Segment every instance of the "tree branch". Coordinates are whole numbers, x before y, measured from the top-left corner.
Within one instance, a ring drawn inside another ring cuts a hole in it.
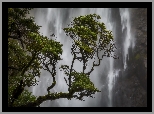
[[[56,72],[55,61],[53,61],[55,62],[49,61],[53,63],[50,63],[53,65],[52,72],[50,71],[48,66],[49,65],[44,66],[48,69],[45,69],[49,72],[50,72],[51,75],[53,77],[53,81],[52,85],[47,88],[48,94],[50,92],[50,88],[51,90],[56,84],[56,82],[55,78]]]
[[[71,83],[71,74],[73,67],[73,66],[76,56],[75,52],[73,55],[74,55],[74,58],[73,58],[71,67],[69,76],[68,81],[69,79],[69,91],[70,93]]]
[[[32,58],[27,65],[27,66],[24,67],[22,71],[21,76],[23,76],[26,71],[30,65],[31,65],[34,60],[36,56],[36,52],[32,57]]]
[[[84,55],[85,54],[82,54],[83,62],[83,74],[86,68],[85,63],[86,65],[86,59]]]
[[[20,96],[24,89],[22,86],[23,84],[23,79],[22,81],[21,79],[20,84],[15,90],[14,88],[11,104],[10,102],[9,107],[12,107],[13,104],[16,99],[18,99],[19,95]]]
[[[39,96],[36,101],[24,104],[25,105],[18,106],[21,107],[35,107],[39,105],[43,102],[47,100],[55,100],[61,98],[70,98],[70,94],[68,93],[50,93],[52,94],[48,94],[44,96]],[[73,96],[73,95],[72,94],[72,96]]]
[[[24,89],[23,87],[24,85],[23,84],[23,80],[21,80],[20,83],[20,85],[14,90],[11,104],[10,105],[11,107],[14,102],[14,100],[18,98],[21,94]],[[35,53],[32,58],[29,62],[26,67],[24,67],[22,71],[21,76],[23,76],[27,69],[31,64],[35,58],[36,54],[37,53]]]
[[[85,74],[90,75],[92,71],[93,71],[95,66],[99,66],[100,65],[100,61],[103,60],[99,58],[98,53],[99,48],[98,47],[96,53],[97,51],[97,56],[99,61],[98,65],[97,63],[96,65],[94,60],[93,65],[91,69],[88,73]],[[102,57],[103,57],[103,56],[102,55]]]

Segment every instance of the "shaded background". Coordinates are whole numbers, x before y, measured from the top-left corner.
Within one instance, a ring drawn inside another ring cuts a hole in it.
[[[88,14],[95,13],[101,16],[101,22],[104,22],[108,30],[112,30],[115,41],[117,49],[114,53],[120,57],[117,61],[112,58],[107,58],[107,57],[103,59],[100,66],[95,68],[95,69],[91,75],[91,79],[94,83],[96,87],[102,91],[101,93],[97,93],[94,98],[85,98],[86,101],[80,101],[74,99],[70,101],[66,99],[60,99],[53,101],[49,101],[42,103],[41,107],[65,107],[69,106],[86,107],[90,106],[97,107],[147,107],[147,9],[143,8],[136,8],[132,9],[122,8],[106,8],[102,9],[98,8],[65,8],[59,9],[51,8],[45,9],[34,9],[30,14],[35,17],[35,20],[37,24],[42,26],[40,32],[49,37],[53,33],[57,36],[56,40],[64,44],[63,49],[64,51],[62,57],[64,61],[57,63],[57,75],[56,79],[58,83],[52,92],[66,92],[68,88],[63,78],[66,75],[59,71],[58,67],[62,64],[72,65],[71,64],[72,57],[70,53],[70,48],[72,44],[72,40],[64,34],[62,28],[67,27],[67,24],[69,24],[73,17]],[[52,79],[48,72],[42,71],[39,85],[31,88],[31,90],[35,96],[43,95],[47,93],[46,89],[51,83]],[[76,61],[74,67],[78,71],[82,70],[81,67],[82,63]],[[89,60],[89,66],[86,71],[89,71],[91,67],[90,67],[93,60]]]

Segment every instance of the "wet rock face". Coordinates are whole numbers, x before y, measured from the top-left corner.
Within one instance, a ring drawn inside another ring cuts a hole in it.
[[[133,8],[135,9],[130,9],[131,17],[131,33],[135,35],[135,46],[132,50],[132,48],[129,48],[128,53],[129,51],[129,59],[127,59],[127,69],[120,72],[119,71],[119,76],[116,80],[116,82],[113,88],[113,97],[112,95],[113,100],[112,103],[114,107],[146,107],[147,105],[147,9],[143,8]]]
[[[147,90],[147,9],[145,8],[140,8],[136,9],[132,9],[131,12],[131,19],[136,21],[134,24],[132,20],[132,26],[137,31],[139,32],[134,33],[136,37],[136,42],[135,40],[136,45],[134,49],[134,50],[133,54],[135,59],[133,60],[134,64],[137,63],[135,69],[136,67],[136,69],[138,73],[136,74],[141,83],[143,88],[146,90]],[[138,54],[138,59],[137,57]],[[136,59],[138,60],[135,60]]]

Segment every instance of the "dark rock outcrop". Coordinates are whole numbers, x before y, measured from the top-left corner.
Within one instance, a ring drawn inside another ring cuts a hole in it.
[[[146,107],[147,105],[147,9],[143,8],[133,8],[135,9],[130,9],[131,15],[131,30],[132,36],[135,35],[135,46],[132,50],[131,46],[128,51],[129,53],[129,59],[127,59],[127,66],[126,70],[121,70],[123,71],[119,72],[119,76],[116,80],[116,82],[113,88],[113,106],[116,107]]]

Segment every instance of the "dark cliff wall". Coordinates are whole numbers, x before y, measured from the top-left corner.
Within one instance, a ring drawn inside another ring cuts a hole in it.
[[[134,33],[135,37],[135,46],[132,50],[132,48],[129,48],[129,60],[127,57],[127,69],[119,72],[119,76],[120,77],[116,78],[116,82],[113,88],[113,106],[118,107],[146,107],[147,105],[147,9],[141,8],[133,8],[135,9],[130,9],[131,17],[131,28],[132,38]]]

